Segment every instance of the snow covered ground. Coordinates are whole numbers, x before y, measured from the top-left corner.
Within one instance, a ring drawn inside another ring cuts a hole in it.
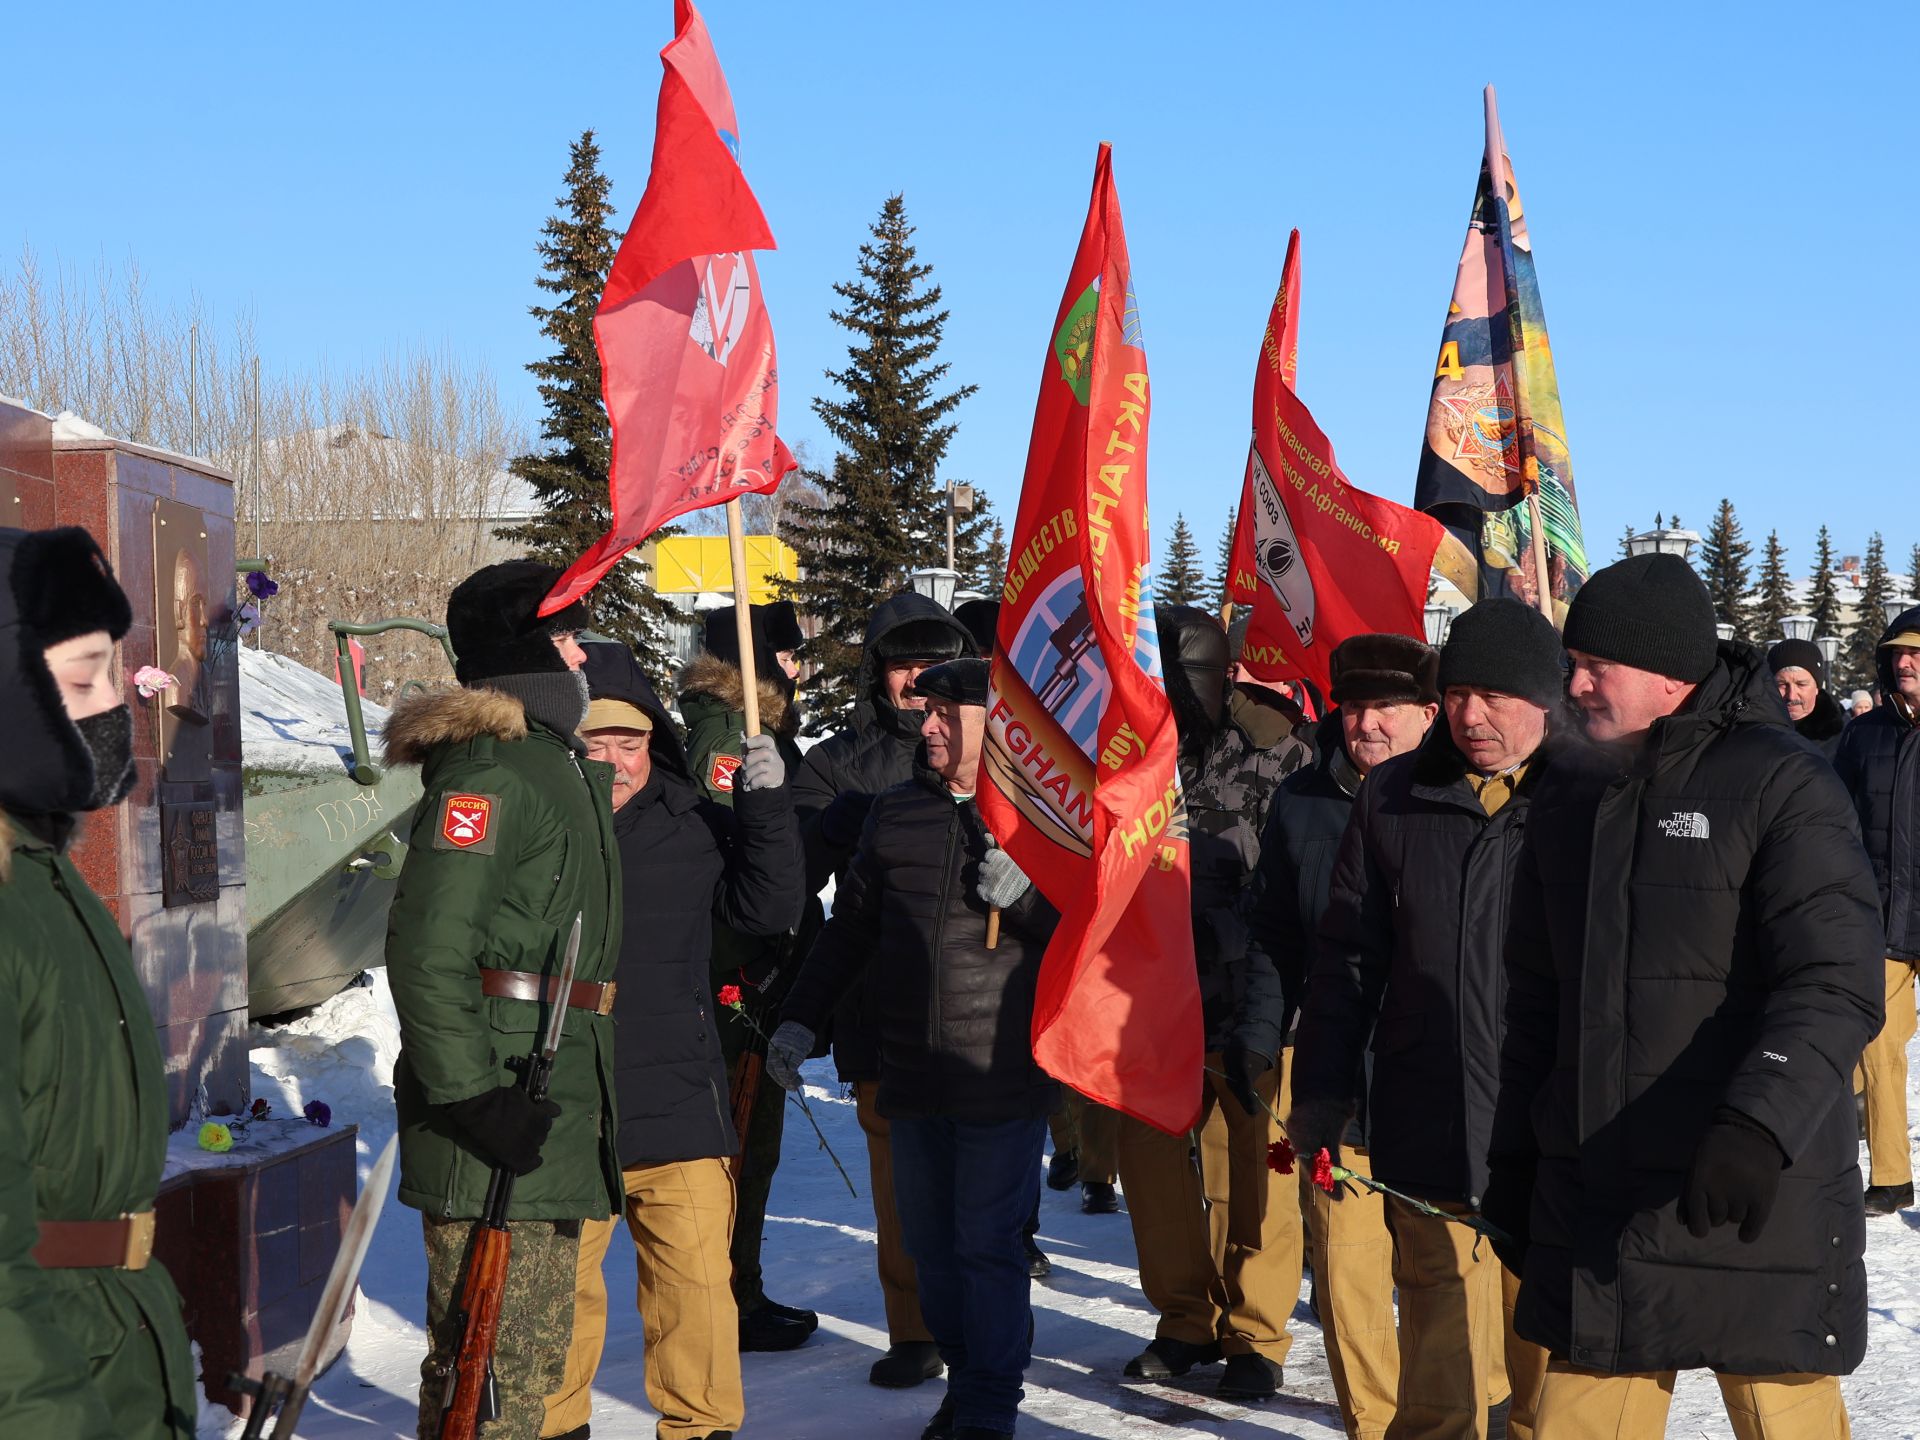
[[[862,1195],[852,1198],[802,1116],[790,1110],[765,1247],[768,1292],[780,1301],[820,1311],[820,1332],[797,1352],[744,1356],[747,1420],[742,1435],[770,1440],[912,1440],[941,1398],[938,1381],[901,1393],[867,1385],[866,1369],[887,1343],[877,1282],[863,1145],[851,1101],[841,1098],[827,1061],[808,1068],[810,1104]],[[1121,1381],[1120,1368],[1153,1333],[1154,1318],[1141,1296],[1126,1217],[1081,1215],[1076,1191],[1044,1191],[1040,1242],[1054,1261],[1053,1277],[1033,1286],[1037,1339],[1019,1431],[1021,1437],[1095,1437],[1099,1440],[1285,1436],[1337,1440],[1341,1432],[1323,1349],[1303,1303],[1296,1312],[1284,1395],[1266,1406],[1232,1406],[1212,1397],[1219,1366],[1166,1386]],[[366,1440],[412,1435],[423,1335],[424,1260],[415,1213],[393,1201],[383,1215],[363,1277],[360,1308],[347,1353],[319,1383],[300,1427],[303,1440]],[[339,1122],[358,1122],[362,1177],[393,1127],[390,1079],[399,1039],[384,973],[375,971],[369,988],[350,989],[291,1026],[254,1032],[254,1095],[269,1098],[278,1114],[297,1114],[308,1099],[325,1100]],[[1868,1221],[1871,1341],[1865,1365],[1843,1384],[1858,1440],[1914,1440],[1920,1421],[1912,1371],[1920,1356],[1920,1210]],[[644,1394],[639,1320],[629,1303],[631,1246],[618,1234],[609,1258],[613,1311],[592,1421],[596,1437],[651,1440],[654,1422]],[[1730,1436],[1711,1376],[1695,1372],[1679,1380],[1668,1435]],[[206,1412],[202,1437],[238,1435],[223,1409]],[[1920,1116],[1920,1083],[1910,1109]]]

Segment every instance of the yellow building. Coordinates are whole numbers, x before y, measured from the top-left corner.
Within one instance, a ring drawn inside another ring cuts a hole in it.
[[[706,592],[731,596],[733,579],[728,540],[725,536],[686,535],[664,538],[644,548],[641,559],[651,574],[654,591],[664,596],[695,595]],[[797,579],[798,564],[796,551],[774,536],[746,536],[744,542],[750,603],[761,604],[776,599],[776,581]]]

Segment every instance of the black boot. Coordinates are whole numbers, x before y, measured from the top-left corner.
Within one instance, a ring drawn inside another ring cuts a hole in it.
[[[1263,1356],[1255,1353],[1235,1354],[1228,1358],[1217,1392],[1222,1398],[1259,1401],[1267,1400],[1277,1393],[1283,1381],[1282,1366]]]
[[[1167,1379],[1184,1375],[1197,1366],[1218,1362],[1222,1357],[1220,1345],[1216,1342],[1196,1344],[1169,1337],[1156,1337],[1141,1354],[1127,1363],[1123,1372],[1130,1377],[1152,1379]]]
[[[955,1404],[950,1390],[922,1432],[921,1440],[953,1440]]]
[[[1082,1183],[1082,1211],[1087,1214],[1107,1214],[1116,1213],[1120,1207],[1115,1187],[1110,1182],[1089,1182]]]
[[[776,1352],[794,1349],[805,1343],[818,1326],[818,1314],[766,1301],[757,1306],[741,1312],[739,1318],[739,1347],[742,1352]]]
[[[1864,1193],[1865,1209],[1870,1215],[1889,1215],[1913,1206],[1915,1202],[1914,1184],[1910,1182],[1899,1186],[1869,1186]]]
[[[869,1378],[871,1384],[888,1388],[910,1388],[941,1375],[943,1367],[936,1345],[930,1341],[911,1341],[894,1344],[870,1369]]]
[[[1049,1161],[1046,1178],[1048,1188],[1058,1191],[1068,1190],[1079,1177],[1079,1163],[1077,1150],[1056,1150]]]
[[[1029,1276],[1034,1279],[1042,1279],[1051,1274],[1051,1260],[1038,1246],[1032,1236],[1023,1236],[1023,1242]]]

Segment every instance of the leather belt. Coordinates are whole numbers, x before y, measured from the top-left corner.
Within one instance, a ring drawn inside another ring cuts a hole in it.
[[[155,1229],[155,1214],[152,1210],[124,1215],[112,1220],[82,1221],[38,1220],[38,1240],[31,1253],[37,1264],[46,1269],[95,1268],[145,1269],[152,1256]]]
[[[486,968],[480,970],[482,993],[490,997],[551,1003],[557,997],[559,976],[544,976],[531,972]],[[566,1001],[568,1007],[607,1016],[611,1011],[616,991],[616,982],[592,982],[575,980]]]

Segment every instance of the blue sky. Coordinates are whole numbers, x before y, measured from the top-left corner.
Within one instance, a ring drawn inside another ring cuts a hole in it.
[[[945,349],[954,380],[982,387],[962,409],[948,468],[1013,513],[1048,331],[1083,217],[1097,141],[1112,140],[1155,389],[1151,458],[1156,531],[1184,510],[1209,552],[1242,477],[1252,366],[1290,226],[1304,231],[1300,388],[1356,484],[1409,500],[1436,348],[1481,152],[1480,86],[1492,80],[1531,227],[1590,547],[1610,559],[1620,530],[1664,510],[1702,528],[1719,496],[1731,494],[1753,539],[1778,526],[1798,572],[1823,520],[1848,552],[1877,527],[1901,560],[1920,536],[1910,435],[1920,308],[1913,268],[1920,195],[1912,58],[1920,46],[1915,6],[1644,5],[920,4],[711,0],[704,10],[739,110],[745,165],[782,248],[761,261],[781,351],[784,433],[825,447],[808,402],[845,348],[826,314],[884,197],[901,190],[951,312]],[[638,5],[88,6],[85,19],[41,5],[9,20],[9,172],[0,206],[0,256],[30,242],[44,259],[138,258],[160,298],[196,291],[220,313],[251,306],[268,367],[359,363],[416,343],[443,344],[492,366],[510,403],[531,421],[538,401],[521,366],[544,350],[531,319],[536,238],[579,130],[598,130],[622,223],[644,189],[668,0]]]

